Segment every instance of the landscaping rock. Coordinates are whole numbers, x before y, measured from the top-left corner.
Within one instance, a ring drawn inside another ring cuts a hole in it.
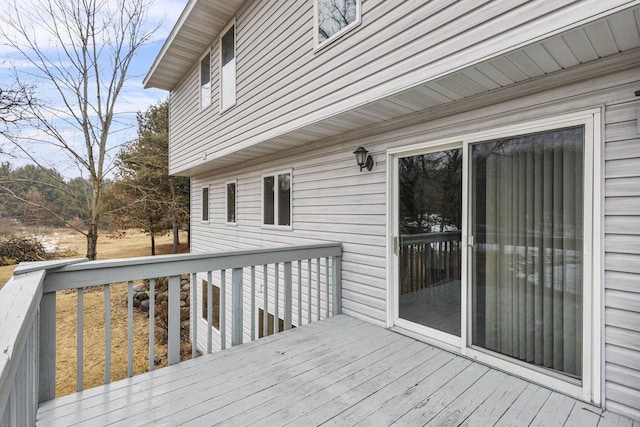
[[[140,284],[133,287],[133,291],[137,293],[139,293],[147,290],[147,288],[144,284]]]
[[[184,284],[182,284],[181,289],[182,292],[190,292],[190,284],[188,283]]]
[[[144,312],[149,311],[149,300],[148,298],[146,299],[141,301],[140,303],[140,307]]]
[[[141,301],[150,299],[149,298],[149,296],[146,291],[142,291],[137,294],[136,295],[135,297]]]

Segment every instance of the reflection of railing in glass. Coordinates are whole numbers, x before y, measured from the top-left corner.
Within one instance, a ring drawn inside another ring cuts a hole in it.
[[[400,236],[400,293],[403,294],[427,288],[431,288],[453,280],[460,280],[461,252],[461,231],[413,234]]]

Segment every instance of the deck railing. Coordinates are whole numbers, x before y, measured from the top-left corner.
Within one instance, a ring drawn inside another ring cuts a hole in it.
[[[207,327],[206,352],[212,352],[212,276],[217,276],[220,293],[219,326],[221,349],[225,348],[227,328],[230,330],[230,345],[236,345],[256,338],[257,312],[256,289],[261,293],[265,332],[269,313],[274,316],[274,332],[278,332],[279,315],[283,315],[284,329],[341,313],[341,244],[314,245],[200,254],[171,255],[99,261],[78,260],[62,262],[24,264],[18,267],[13,277],[0,292],[0,426],[13,425],[15,419],[34,421],[38,403],[55,398],[56,354],[56,292],[74,290],[77,295],[77,391],[83,389],[83,317],[85,288],[100,285],[104,296],[105,341],[104,382],[110,382],[111,333],[111,285],[125,282],[128,286],[127,311],[127,353],[128,375],[133,376],[133,307],[132,298],[134,281],[149,279],[149,371],[154,369],[154,342],[155,280],[161,277],[168,277],[168,365],[180,362],[180,294],[181,276],[190,275],[190,303],[191,340],[193,344],[192,358],[198,356],[196,348],[199,316],[197,277],[207,277]],[[229,294],[231,304],[230,311],[225,306]],[[245,317],[245,304],[252,312]],[[252,324],[245,329],[245,318]]]
[[[402,294],[436,286],[443,281],[448,281],[452,279],[460,279],[461,247],[461,231],[451,231],[443,232],[402,235],[400,239],[400,276],[401,290]]]
[[[38,271],[12,278],[0,291],[0,426],[34,425],[38,403],[37,378],[39,356],[38,351],[38,312],[43,292],[44,271]]]

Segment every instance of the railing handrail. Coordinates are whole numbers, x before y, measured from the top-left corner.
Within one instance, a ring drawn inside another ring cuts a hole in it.
[[[55,265],[51,268],[46,268],[46,263],[41,263],[38,267],[48,269],[44,286],[44,294],[62,290],[82,288],[90,286],[144,279],[151,277],[173,276],[198,271],[229,269],[283,262],[294,261],[298,259],[332,257],[341,255],[341,243],[324,243],[322,244],[250,249],[227,252],[216,252],[189,254],[165,255],[108,260],[88,261],[82,259],[62,266]],[[16,273],[21,274],[26,271],[24,267]]]
[[[40,270],[11,278],[0,291],[0,420],[14,417],[35,422],[35,411],[37,407],[37,393],[28,391],[29,386],[28,382],[32,382],[31,386],[37,388],[36,375],[34,371],[34,366],[25,366],[29,363],[33,364],[37,363],[37,346],[33,341],[30,346],[29,340],[35,340],[37,336],[35,324],[41,299],[43,295],[43,282],[45,275],[45,270]],[[13,400],[14,408],[8,408],[9,400]],[[25,354],[26,350],[30,350],[33,354]],[[21,404],[16,401],[25,399]]]
[[[405,246],[417,244],[431,243],[451,241],[459,241],[461,238],[461,233],[460,229],[455,231],[443,232],[426,233],[414,234],[409,234],[401,235],[401,246]]]
[[[7,285],[7,293],[17,294],[12,298],[0,299],[0,315],[6,318],[20,318],[20,325],[5,327],[0,316],[0,408],[8,407],[7,413],[0,411],[0,424],[15,419],[16,408],[23,408],[24,396],[29,396],[28,417],[31,418],[31,407],[37,408],[37,403],[54,398],[56,369],[56,291],[77,289],[77,390],[83,390],[83,346],[83,314],[84,288],[102,284],[106,307],[110,307],[110,285],[126,282],[128,287],[128,330],[127,334],[128,362],[128,375],[132,377],[132,335],[133,309],[132,293],[134,280],[149,279],[151,284],[149,298],[153,299],[154,278],[168,277],[168,364],[180,362],[180,346],[181,320],[180,297],[181,277],[187,274],[191,276],[191,301],[198,301],[196,279],[198,273],[212,274],[216,270],[220,275],[220,327],[221,349],[224,349],[225,322],[230,323],[231,345],[243,343],[243,292],[248,292],[251,299],[251,340],[255,339],[255,266],[263,265],[264,271],[263,283],[265,308],[264,321],[267,327],[268,267],[273,264],[274,316],[278,319],[278,308],[281,303],[278,298],[279,278],[282,283],[285,329],[292,328],[293,262],[297,261],[296,275],[298,290],[297,295],[298,318],[302,317],[302,271],[306,273],[308,299],[310,304],[312,280],[311,259],[315,260],[315,278],[317,320],[323,317],[341,313],[341,243],[320,243],[303,245],[218,252],[156,256],[94,261],[84,259],[64,260],[21,264],[14,272],[14,277]],[[190,309],[193,346],[192,357],[197,357],[197,304],[192,302]],[[109,383],[110,361],[110,326],[105,327],[105,383]],[[155,302],[149,304],[150,316],[149,349],[154,347],[153,320]],[[231,292],[231,307],[229,320],[224,305],[227,284]],[[5,357],[5,341],[17,342]],[[244,274],[250,275],[250,287],[243,291]],[[105,308],[105,325],[110,325],[110,308]],[[324,280],[321,284],[321,260],[324,260]],[[150,371],[156,362],[150,349]],[[208,307],[208,329],[212,328],[210,307]],[[231,272],[229,283],[225,284],[225,274]],[[207,337],[207,348],[211,349],[211,336]],[[308,268],[304,270],[302,260],[307,260]],[[16,356],[27,360],[13,362]],[[8,330],[12,330],[11,338],[7,338]],[[27,377],[19,372],[29,371]],[[279,276],[280,265],[284,275]]]

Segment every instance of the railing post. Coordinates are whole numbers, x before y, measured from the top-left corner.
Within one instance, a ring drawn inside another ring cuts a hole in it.
[[[243,340],[243,268],[234,268],[232,272],[232,346],[242,344]]]
[[[170,276],[168,282],[168,349],[168,364],[170,365],[180,362],[180,276]]]
[[[284,265],[284,330],[291,329],[292,323],[292,266],[291,262],[285,262]]]
[[[334,289],[333,290],[333,315],[336,315],[342,313],[342,301],[341,278],[341,256],[333,256],[333,263],[332,280]]]
[[[55,377],[56,355],[56,292],[43,294],[40,305],[39,334],[40,339],[39,346],[39,375],[38,379],[39,387],[39,401],[42,402],[55,398]]]

